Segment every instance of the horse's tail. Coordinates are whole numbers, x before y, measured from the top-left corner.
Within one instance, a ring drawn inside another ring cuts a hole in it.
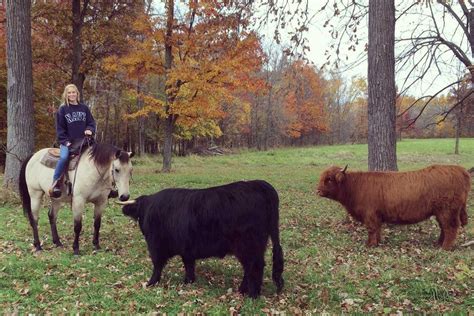
[[[23,208],[24,214],[26,217],[31,218],[32,214],[30,213],[32,212],[31,207],[31,201],[26,180],[26,167],[32,156],[33,155],[29,155],[23,162],[21,166],[19,177],[19,191],[22,201]]]

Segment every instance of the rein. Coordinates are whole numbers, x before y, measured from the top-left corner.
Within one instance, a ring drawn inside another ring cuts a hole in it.
[[[112,184],[111,189],[113,190],[117,190],[115,178],[114,174],[113,161],[112,162],[112,168],[111,172],[112,180]],[[104,184],[105,182],[104,178],[107,172],[104,172],[103,175],[95,163],[94,165],[97,171],[100,176],[100,182],[101,180]]]
[[[77,160],[75,168],[73,183],[72,184],[71,195],[74,196],[74,190],[76,179],[78,167],[79,162],[81,157],[83,153],[82,150],[85,143],[87,142],[87,144],[90,148],[91,143],[90,141],[90,137],[86,136],[87,137],[84,137],[79,149],[79,157]]]

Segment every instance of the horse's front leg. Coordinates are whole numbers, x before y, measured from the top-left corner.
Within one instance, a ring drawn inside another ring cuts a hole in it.
[[[82,217],[85,204],[85,200],[77,197],[73,197],[72,207],[74,222],[74,230],[75,236],[73,244],[73,247],[74,255],[79,255],[79,238],[82,228]]]
[[[102,199],[104,200],[99,201],[94,204],[94,229],[93,244],[96,250],[102,249],[101,248],[99,242],[99,235],[101,224],[101,219],[102,213],[107,203],[107,199]]]
[[[57,218],[58,212],[61,206],[61,203],[53,200],[49,209],[48,214],[50,224],[53,243],[58,247],[62,247],[63,246],[60,240],[57,229]]]

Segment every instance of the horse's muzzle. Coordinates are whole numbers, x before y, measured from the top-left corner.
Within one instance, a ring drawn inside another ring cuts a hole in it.
[[[121,196],[120,194],[119,200],[122,201],[127,201],[130,197],[130,195],[128,194],[122,194]]]

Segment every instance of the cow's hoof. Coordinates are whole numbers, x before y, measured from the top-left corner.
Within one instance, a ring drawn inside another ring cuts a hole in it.
[[[259,297],[260,293],[256,291],[251,291],[248,293],[248,297],[252,298],[253,299],[257,299]]]
[[[186,284],[190,284],[195,282],[195,278],[191,278],[185,277],[184,279],[184,283]]]
[[[284,286],[284,282],[283,278],[279,278],[275,283],[277,290],[277,294],[280,294]]]
[[[243,296],[244,295],[248,294],[248,288],[245,284],[245,286],[241,284],[239,287],[239,294],[240,292]]]
[[[444,245],[440,248],[446,251],[451,251],[453,250],[453,246],[452,245],[446,246],[448,245]]]

